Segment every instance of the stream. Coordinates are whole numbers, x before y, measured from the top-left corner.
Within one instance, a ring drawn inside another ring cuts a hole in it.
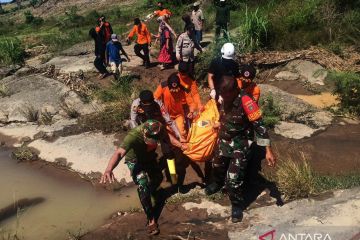
[[[136,193],[136,189],[130,188],[116,192],[111,192],[103,189],[95,188],[90,183],[80,179],[70,178],[58,173],[60,170],[54,170],[50,171],[35,164],[19,163],[10,157],[10,151],[0,148],[0,187],[1,191],[0,200],[0,239],[7,239],[8,234],[12,235],[16,234],[19,239],[31,240],[48,239],[54,240],[61,239],[68,239],[70,235],[75,236],[80,235],[101,226],[112,214],[118,211],[124,211],[141,206]],[[21,207],[20,211],[15,205],[16,201]]]

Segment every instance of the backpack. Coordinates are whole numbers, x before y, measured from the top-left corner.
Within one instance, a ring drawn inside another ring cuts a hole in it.
[[[104,24],[104,39],[106,44],[111,38],[111,36],[112,32],[110,27],[110,23],[106,22]]]

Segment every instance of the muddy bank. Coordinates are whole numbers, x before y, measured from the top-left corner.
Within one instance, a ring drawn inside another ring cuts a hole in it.
[[[354,172],[360,170],[360,125],[356,124],[349,124],[345,126],[334,124],[325,131],[319,133],[312,137],[299,140],[294,140],[285,138],[278,135],[273,134],[273,145],[277,155],[284,159],[289,158],[299,162],[303,160],[302,152],[315,171],[321,174],[340,175]]]

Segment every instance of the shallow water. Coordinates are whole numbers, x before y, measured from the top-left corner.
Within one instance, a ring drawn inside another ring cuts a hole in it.
[[[140,204],[137,198],[135,189],[129,189],[114,193],[100,189],[95,189],[90,183],[82,181],[56,176],[38,167],[34,167],[30,164],[22,163],[18,163],[14,160],[10,158],[10,152],[0,148],[0,238],[7,235],[7,233],[16,234],[22,239],[30,240],[49,239],[53,240],[60,239],[68,239],[69,232],[74,234],[83,233],[101,226],[110,215],[117,211],[123,211],[139,207]],[[10,217],[2,214],[5,207],[11,206],[17,201],[26,198],[23,202],[27,207]]]

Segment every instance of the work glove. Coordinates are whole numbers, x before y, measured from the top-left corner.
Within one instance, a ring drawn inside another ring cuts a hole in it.
[[[213,99],[217,98],[216,97],[216,90],[214,89],[212,89],[210,93],[210,97]]]
[[[222,104],[223,103],[223,99],[222,96],[219,96],[218,101],[219,104]]]

